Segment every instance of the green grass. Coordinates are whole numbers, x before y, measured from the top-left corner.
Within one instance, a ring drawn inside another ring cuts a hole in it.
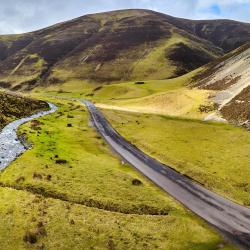
[[[105,102],[107,103],[97,103],[97,106],[102,108],[127,111],[133,112],[159,114],[164,115],[179,116],[191,118],[197,118],[201,119],[207,116],[210,111],[202,112],[200,109],[201,106],[214,107],[214,105],[208,99],[210,92],[205,90],[195,89],[190,89],[185,87],[181,87],[183,88],[174,89],[140,98],[116,100]]]
[[[24,98],[20,96],[5,93],[3,90],[0,90],[0,105],[1,109],[0,114],[0,130],[6,125],[16,119],[28,116],[41,110],[48,108],[48,105],[44,102],[28,98]]]
[[[189,176],[209,189],[225,196],[247,206],[250,206],[250,198],[249,194],[250,188],[250,171],[249,167],[250,163],[249,155],[250,149],[250,134],[242,128],[238,128],[231,125],[212,123],[206,123],[198,120],[175,118],[171,117],[133,113],[127,113],[119,111],[111,111],[105,110],[104,113],[118,131],[130,141],[147,153],[165,163],[170,165],[180,172]]]
[[[166,54],[166,50],[173,45],[181,42],[185,42],[186,40],[184,37],[174,33],[171,37],[172,38],[162,40],[157,47],[152,48],[150,52],[143,58],[134,63],[133,68],[132,78],[135,79],[165,79],[174,75],[175,74],[176,66],[167,59]]]
[[[99,90],[95,92],[94,91],[94,96],[91,98],[95,101],[106,102],[108,101],[110,103],[116,101],[138,98],[144,97],[150,95],[161,92],[169,91],[178,89],[183,86],[184,82],[185,82],[184,77],[182,78],[177,78],[173,80],[153,80],[145,81],[145,84],[139,85],[141,84],[135,84],[135,82],[127,82],[123,83],[106,85],[102,87],[103,88]]]
[[[109,212],[91,208],[58,200],[45,198],[41,196],[31,194],[24,191],[18,191],[4,188],[0,188],[0,214],[1,218],[0,231],[1,249],[64,249],[133,249],[136,245],[136,249],[177,249],[184,250],[188,249],[203,250],[213,250],[218,249],[231,250],[236,249],[226,244],[220,249],[221,240],[213,233],[207,230],[205,226],[197,223],[193,223],[192,217],[183,215],[157,216],[145,216],[127,215]],[[36,239],[36,243],[32,244],[23,240],[26,235],[31,235]]]
[[[76,79],[73,79],[62,84],[56,84],[49,86],[36,88],[33,92],[33,94],[41,95],[50,97],[53,96],[64,97],[85,98],[90,99],[96,102],[107,103],[114,103],[117,101],[124,100],[139,98],[145,97],[151,95],[158,93],[162,93],[177,90],[182,88],[188,84],[199,69],[187,74],[173,79],[163,80],[146,80],[144,84],[135,84],[135,81],[125,82],[120,82],[109,84],[104,85],[92,82],[84,81],[80,81]]]
[[[192,80],[192,78],[200,69],[177,78],[166,80],[158,80],[144,81],[144,84],[135,84],[135,82],[129,82],[106,85],[92,90],[91,95],[86,95],[86,98],[90,99],[96,103],[99,107],[136,112],[160,114],[164,115],[181,116],[191,118],[199,118],[201,119],[208,115],[208,113],[202,112],[199,109],[201,105],[206,106],[211,106],[211,102],[207,98],[211,95],[211,91],[202,90],[189,88],[188,85]]]
[[[68,104],[62,107],[57,114],[52,115],[51,119],[45,118],[40,120],[44,125],[38,126],[43,129],[32,129],[29,124],[25,125],[19,132],[27,135],[30,142],[34,143],[39,142],[34,149],[30,150],[18,159],[0,175],[0,181],[10,185],[21,186],[25,188],[40,192],[41,188],[45,188],[46,195],[55,196],[61,196],[66,199],[91,206],[92,204],[96,206],[110,210],[132,213],[164,213],[173,209],[164,202],[166,198],[164,194],[160,194],[152,185],[140,177],[145,184],[137,187],[132,185],[133,178],[139,178],[138,174],[113,156],[109,154],[109,150],[100,137],[93,130],[88,127],[88,116],[86,111],[82,107]],[[57,159],[67,160],[66,164],[56,164]],[[51,175],[51,181],[46,180],[48,175]],[[26,179],[21,182],[17,181],[23,177]],[[67,118],[68,113],[74,118]],[[35,174],[42,176],[38,178],[34,177]],[[67,127],[67,124],[72,124],[72,127]]]
[[[185,209],[128,165],[123,165],[117,157],[110,153],[109,149],[103,141],[89,125],[89,116],[85,109],[75,103],[56,100],[59,109],[55,114],[38,119],[41,123],[35,126],[28,123],[22,126],[19,132],[21,134],[26,133],[27,138],[33,144],[33,148],[25,153],[14,162],[0,174],[0,214],[2,221],[0,229],[1,248],[6,249],[33,249],[44,245],[46,249],[115,249],[130,249],[136,245],[137,249],[208,249],[220,249],[219,245],[223,242],[222,238],[205,224]],[[35,235],[37,242],[33,245],[24,241],[24,235]],[[137,186],[132,186],[132,179],[140,179],[143,185]],[[65,164],[56,164],[57,159],[65,160]],[[224,249],[235,249],[226,243]],[[150,215],[160,213],[167,215]],[[66,125],[71,123],[72,127]]]

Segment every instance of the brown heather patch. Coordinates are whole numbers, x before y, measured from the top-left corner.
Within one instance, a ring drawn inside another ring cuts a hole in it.
[[[228,88],[238,82],[241,78],[241,76],[234,77],[228,76],[230,77],[227,77],[223,79],[216,81],[213,83],[209,85],[202,87],[203,89],[212,90],[223,90]],[[205,84],[205,81],[204,82]]]
[[[238,123],[242,123],[246,121],[250,121],[250,86],[246,88],[228,104],[226,106],[225,105],[221,111],[223,115],[227,120]]]

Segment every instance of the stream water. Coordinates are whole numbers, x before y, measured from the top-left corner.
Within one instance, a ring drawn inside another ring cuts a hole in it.
[[[57,108],[54,104],[50,103],[48,103],[50,108],[50,110],[46,111],[42,111],[25,118],[22,118],[18,120],[13,121],[3,128],[0,134],[0,170],[2,170],[5,168],[14,160],[24,152],[28,149],[28,148],[24,146],[22,142],[19,139],[17,135],[17,130],[19,126],[29,121],[49,114],[54,113],[57,109]]]

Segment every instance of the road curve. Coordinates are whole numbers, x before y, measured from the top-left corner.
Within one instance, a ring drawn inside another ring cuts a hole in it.
[[[121,157],[160,187],[184,205],[217,229],[225,236],[239,245],[244,249],[250,249],[250,209],[237,204],[214,193],[197,184],[187,177],[186,177],[169,167],[152,158],[127,141],[116,131],[112,127],[99,110],[90,101],[82,101],[89,110],[93,124],[106,141]]]

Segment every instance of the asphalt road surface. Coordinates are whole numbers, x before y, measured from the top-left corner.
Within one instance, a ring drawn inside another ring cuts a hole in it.
[[[124,139],[119,133],[115,131],[99,110],[90,101],[83,101],[90,113],[93,124],[109,145],[126,161],[133,166],[152,181],[196,214],[220,231],[225,236],[239,245],[244,249],[250,249],[250,209],[237,204],[210,191],[169,167],[152,158]]]

